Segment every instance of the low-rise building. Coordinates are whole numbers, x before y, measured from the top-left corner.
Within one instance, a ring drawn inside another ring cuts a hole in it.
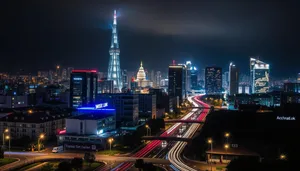
[[[65,150],[66,149],[89,150],[96,150],[103,149],[107,143],[107,139],[114,136],[116,127],[116,115],[115,117],[116,111],[113,109],[94,109],[90,107],[84,107],[78,109],[81,115],[76,116],[66,119],[66,130],[61,132],[57,135],[58,137],[58,145],[64,145]]]
[[[51,137],[55,137],[57,133],[61,130],[65,128],[65,118],[70,117],[71,113],[64,112],[45,109],[37,108],[33,109],[29,108],[24,108],[20,109],[15,109],[10,112],[4,117],[0,118],[0,132],[4,132],[8,128],[8,133],[12,139],[19,139],[27,135],[31,139],[37,139],[38,135],[44,134],[46,138]]]
[[[12,108],[27,107],[28,105],[28,98],[25,94],[24,96],[0,96],[0,108]]]

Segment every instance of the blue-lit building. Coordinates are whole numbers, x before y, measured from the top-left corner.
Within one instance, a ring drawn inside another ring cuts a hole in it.
[[[66,130],[62,131],[58,134],[58,145],[64,145],[64,149],[83,150],[90,150],[94,151],[97,150],[104,149],[107,144],[107,139],[111,137],[115,136],[116,132],[115,133],[116,125],[116,110],[114,109],[106,108],[107,103],[102,104],[98,104],[93,107],[82,107],[77,109],[78,115],[71,117],[66,119]]]
[[[70,85],[70,105],[72,108],[76,108],[89,105],[94,103],[95,101],[96,96],[98,87],[97,75],[97,71],[95,70],[73,70],[71,74]]]
[[[218,67],[206,67],[205,72],[205,88],[206,94],[221,94],[222,92],[222,68]]]

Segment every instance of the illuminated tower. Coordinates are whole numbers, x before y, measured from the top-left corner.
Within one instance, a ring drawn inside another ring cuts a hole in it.
[[[267,93],[269,90],[269,78],[270,68],[269,64],[254,58],[250,58],[250,77],[252,89],[252,93]]]
[[[121,92],[122,86],[122,79],[120,65],[120,61],[119,56],[120,52],[118,39],[117,28],[117,17],[116,10],[114,10],[114,17],[112,29],[112,35],[111,46],[109,50],[110,57],[108,69],[108,80],[113,80],[114,88],[114,92]]]

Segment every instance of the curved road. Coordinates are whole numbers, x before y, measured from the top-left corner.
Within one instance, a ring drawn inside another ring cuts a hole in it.
[[[170,150],[167,157],[169,159],[173,166],[171,166],[174,170],[187,171],[197,171],[197,170],[185,164],[181,156],[181,154],[185,147],[187,143],[185,142],[177,142],[174,147]],[[183,137],[186,138],[192,138],[196,132],[202,125],[202,124],[195,123],[191,125],[186,132]],[[189,101],[192,101],[194,105],[194,106],[199,107],[199,105],[206,107],[210,107],[196,98],[192,99],[194,100],[198,103],[193,102],[191,97],[190,99],[189,97]],[[197,119],[197,120],[201,121],[205,121],[204,120],[207,115],[207,114],[209,111],[208,109],[204,109],[201,113]]]

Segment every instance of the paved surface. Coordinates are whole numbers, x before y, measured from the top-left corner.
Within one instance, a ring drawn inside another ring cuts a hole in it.
[[[18,158],[21,160],[20,161],[5,165],[1,167],[0,168],[1,171],[5,171],[25,164],[34,162],[36,161],[45,160],[66,159],[72,159],[75,157],[83,157],[84,155],[85,154],[73,153],[60,153],[56,154],[52,153],[48,153],[28,152],[6,152],[5,154],[6,158],[9,155],[14,158]],[[126,157],[114,156],[100,155],[96,155],[96,160],[98,161],[102,161],[115,163],[128,162],[135,162],[140,157]],[[145,162],[149,162],[157,164],[169,164],[169,161],[164,159],[150,158],[143,158]]]
[[[49,162],[44,162],[40,164],[26,170],[27,171],[34,171],[39,169],[44,166],[44,165],[48,163]]]

